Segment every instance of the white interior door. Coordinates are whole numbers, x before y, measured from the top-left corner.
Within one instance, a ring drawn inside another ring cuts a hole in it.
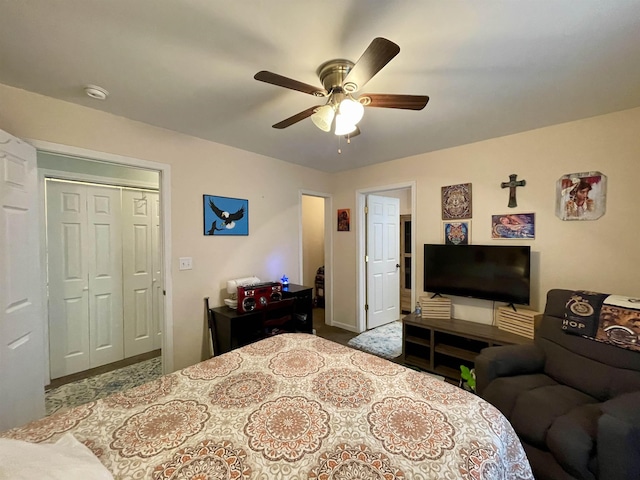
[[[400,312],[399,301],[399,199],[368,194],[367,199],[367,306],[367,330],[399,319]]]
[[[36,149],[0,129],[0,202],[0,273],[1,277],[0,304],[0,432],[44,416],[44,318],[41,306],[39,244],[38,226]]]
[[[89,286],[89,332],[91,368],[118,361],[124,358],[123,336],[122,265],[121,196],[120,188],[87,186],[89,255],[88,262]]]
[[[120,189],[47,180],[47,239],[48,257],[50,372],[52,379],[114,362],[124,358],[123,335],[121,226],[120,212],[121,204]]]
[[[164,322],[164,283],[162,273],[163,271],[161,241],[161,228],[160,221],[161,215],[159,194],[155,193],[147,193],[152,205],[152,244],[153,266],[153,277],[152,281],[153,289],[152,293],[153,313],[153,323],[154,343],[153,348],[158,349],[162,348],[162,330]]]
[[[91,368],[89,333],[89,285],[86,187],[78,184],[46,181],[47,201],[47,246],[48,268],[49,320],[50,374],[53,379]]]
[[[152,217],[152,203],[149,191],[124,189],[122,193],[123,203],[123,260],[124,304],[124,342],[125,358],[148,352],[154,349],[153,295],[153,272],[152,237],[153,224]]]

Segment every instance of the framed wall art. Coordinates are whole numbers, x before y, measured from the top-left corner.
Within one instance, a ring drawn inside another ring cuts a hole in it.
[[[471,183],[464,184],[461,184],[442,187],[442,220],[467,219],[472,218],[472,206]]]
[[[443,243],[449,245],[469,245],[471,242],[471,221],[466,221],[454,222],[446,221],[442,222],[443,226]]]
[[[606,208],[606,189],[607,177],[601,173],[596,171],[568,174],[563,176],[557,181],[556,190],[556,215],[562,220],[595,220],[604,215]]]
[[[204,235],[215,235],[244,236],[248,235],[248,200],[210,195],[203,195],[203,213]]]
[[[492,215],[491,220],[491,239],[535,239],[535,213],[522,213],[516,214],[508,213],[510,214]]]
[[[350,231],[350,209],[337,209],[337,231]]]

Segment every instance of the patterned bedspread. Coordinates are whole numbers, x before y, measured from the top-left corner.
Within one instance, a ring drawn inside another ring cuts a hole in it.
[[[285,334],[275,336],[195,365],[126,392],[80,406],[5,432],[2,436],[34,442],[51,442],[68,431],[90,448],[117,479],[341,479],[534,479],[524,452],[510,424],[499,411],[480,398],[426,374],[405,368],[389,361],[309,334]]]

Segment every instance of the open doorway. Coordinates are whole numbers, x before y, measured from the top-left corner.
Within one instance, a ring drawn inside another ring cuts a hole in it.
[[[413,253],[411,249],[412,227],[412,215],[401,212],[400,219],[400,310],[403,315],[411,313],[412,309],[411,297],[412,289],[412,269],[411,265]]]
[[[332,325],[331,282],[331,199],[329,194],[301,190],[300,195],[301,228],[300,239],[300,277],[303,284],[313,288],[314,311],[313,316],[314,331],[321,329],[326,325]]]
[[[367,245],[369,237],[367,229],[367,215],[359,215],[358,219],[357,232],[357,252],[356,256],[358,260],[357,271],[357,328],[359,333],[367,330],[367,302],[371,295],[376,293],[370,290],[367,280],[367,264],[365,260],[367,253]],[[357,210],[364,213],[368,196],[381,196],[385,197],[398,198],[400,203],[398,215],[412,215],[415,220],[414,212],[416,205],[416,185],[415,181],[403,183],[356,190]],[[409,282],[410,286],[415,286],[415,254],[406,260],[409,268]],[[413,220],[409,234],[409,243],[406,247],[410,252],[415,252],[415,233],[417,229]],[[411,288],[410,305],[415,304],[415,288]],[[400,320],[402,314],[399,307],[398,314]],[[397,301],[399,306],[401,302],[399,295]],[[397,235],[400,236],[400,230]]]

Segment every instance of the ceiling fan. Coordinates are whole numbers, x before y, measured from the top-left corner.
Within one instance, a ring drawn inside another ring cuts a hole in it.
[[[332,131],[332,126],[335,134],[354,136],[361,133],[357,125],[364,113],[364,107],[373,107],[415,110],[422,110],[430,100],[428,96],[396,94],[382,94],[364,93],[354,96],[376,74],[400,52],[400,46],[384,38],[378,37],[373,40],[356,63],[343,59],[336,59],[328,61],[319,66],[316,72],[324,88],[314,86],[267,71],[260,71],[254,76],[256,80],[320,97],[326,98],[326,103],[313,106],[273,125],[277,129],[283,129],[309,117],[317,127],[326,132]]]

